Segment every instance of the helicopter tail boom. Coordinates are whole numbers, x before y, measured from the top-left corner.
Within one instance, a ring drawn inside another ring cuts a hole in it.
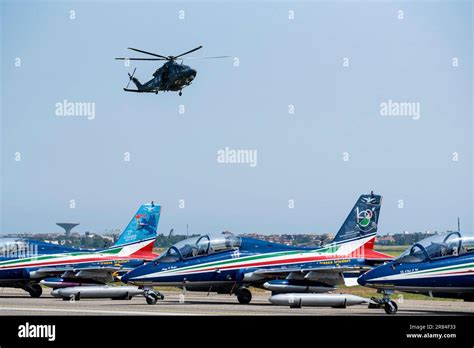
[[[136,85],[137,89],[142,89],[143,85],[141,84],[137,78],[132,75],[128,74],[131,81]]]

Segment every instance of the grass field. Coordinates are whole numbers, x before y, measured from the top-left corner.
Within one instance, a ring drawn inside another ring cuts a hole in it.
[[[374,249],[377,251],[391,255],[395,257],[399,256],[402,252],[409,248],[409,246],[387,246],[375,245]]]

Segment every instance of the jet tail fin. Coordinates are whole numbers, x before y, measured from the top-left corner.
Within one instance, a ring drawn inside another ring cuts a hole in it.
[[[333,240],[334,243],[341,243],[357,239],[371,235],[375,235],[377,231],[379,215],[382,201],[382,196],[373,194],[373,193],[361,195],[347,217]]]
[[[151,204],[143,204],[131,220],[119,238],[109,250],[118,252],[120,256],[148,259],[153,259],[156,255],[152,253],[154,243],[157,236],[157,230],[161,212],[161,205],[156,205],[152,202]]]
[[[351,250],[349,254],[350,257],[360,258],[364,258],[367,264],[371,266],[375,266],[394,259],[395,258],[391,255],[376,251],[374,249],[375,236],[370,239],[366,241],[361,245],[355,245],[355,249]]]
[[[336,235],[332,243],[342,244],[340,251],[342,253],[346,252],[350,257],[365,258],[367,263],[371,265],[376,265],[393,259],[392,256],[374,250],[375,235],[377,234],[379,217],[382,201],[382,196],[376,195],[372,193],[361,195]],[[364,239],[363,243],[359,242],[360,239]]]
[[[363,245],[363,254],[362,254],[368,263],[372,265],[376,265],[389,261],[393,260],[395,258],[391,255],[387,254],[377,251],[374,250],[374,247],[375,237],[367,242]]]

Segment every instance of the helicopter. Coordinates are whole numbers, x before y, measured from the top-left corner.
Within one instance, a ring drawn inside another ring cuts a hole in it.
[[[166,56],[130,47],[128,49],[148,55],[156,57],[157,58],[131,58],[119,57],[114,59],[119,60],[124,60],[128,61],[132,60],[141,61],[167,61],[153,73],[153,78],[143,84],[135,77],[136,67],[132,74],[128,73],[129,79],[127,86],[123,90],[127,92],[144,93],[153,93],[158,94],[159,91],[168,91],[179,92],[180,97],[184,88],[190,85],[195,78],[197,71],[189,66],[183,64],[183,59],[202,59],[225,58],[230,56],[198,57],[181,58],[184,56],[200,49],[204,46],[199,46],[193,49],[175,56]],[[130,82],[134,83],[137,89],[129,89]],[[181,60],[181,63],[176,62]]]

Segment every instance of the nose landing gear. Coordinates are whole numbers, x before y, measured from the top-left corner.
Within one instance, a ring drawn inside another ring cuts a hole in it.
[[[395,314],[397,312],[398,308],[397,303],[393,301],[388,301],[390,302],[386,302],[384,306],[384,309],[387,314]]]
[[[157,291],[156,293],[153,289],[145,289],[144,294],[147,304],[152,305],[156,304],[158,300],[159,299],[163,300],[164,299],[164,295]]]
[[[390,297],[391,293],[383,292],[383,297],[381,298],[371,298],[371,300],[375,303],[369,304],[369,308],[381,308],[383,307],[385,312],[390,315],[396,314],[398,310],[398,306],[396,302],[390,299]]]

